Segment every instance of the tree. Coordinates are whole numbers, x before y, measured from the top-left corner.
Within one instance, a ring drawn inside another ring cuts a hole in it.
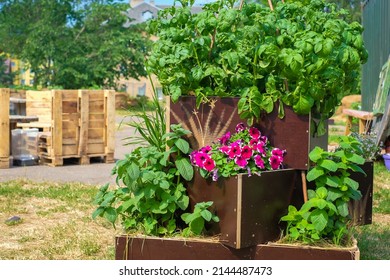
[[[112,87],[120,76],[137,78],[146,75],[143,62],[149,46],[148,40],[143,36],[139,26],[128,28],[122,27],[127,18],[120,12],[126,9],[127,4],[119,4],[111,0],[91,0],[87,1],[75,0],[0,0],[0,48],[28,63],[35,74],[35,85],[49,86],[61,86],[65,88]]]
[[[0,87],[3,86],[11,86],[15,75],[16,74],[11,72],[10,65],[11,64],[7,63],[7,58],[4,54],[0,54]]]

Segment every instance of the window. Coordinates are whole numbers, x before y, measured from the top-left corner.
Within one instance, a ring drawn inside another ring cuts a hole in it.
[[[143,11],[142,16],[144,21],[146,21],[153,18],[153,13],[151,11],[148,10],[144,12]]]
[[[140,87],[139,86],[137,96],[145,96],[146,90],[146,84],[142,84],[144,85]]]
[[[161,87],[157,87],[156,89],[158,100],[163,100],[163,91]]]

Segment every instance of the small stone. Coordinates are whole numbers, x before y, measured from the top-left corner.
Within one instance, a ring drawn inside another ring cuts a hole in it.
[[[13,225],[18,224],[22,222],[22,219],[18,216],[14,216],[10,218],[5,221],[5,224],[9,225]]]

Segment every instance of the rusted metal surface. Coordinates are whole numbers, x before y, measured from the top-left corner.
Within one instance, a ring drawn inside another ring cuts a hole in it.
[[[173,124],[180,123],[185,128],[189,130],[193,133],[189,139],[193,150],[210,143],[229,131],[233,133],[237,124],[246,121],[241,119],[237,111],[237,105],[239,98],[228,97],[224,98],[215,98],[215,102],[211,104],[201,104],[198,110],[196,108],[195,97],[189,96],[181,97],[177,103],[170,102],[170,108],[167,120],[168,124]],[[263,114],[255,124],[260,130],[262,134],[267,136],[273,146],[278,147],[287,151],[285,158],[285,167],[294,169],[307,170],[309,161],[308,156],[309,151],[317,145],[327,150],[327,135],[320,137],[310,137],[310,115],[305,115],[299,116],[288,106],[284,105],[285,116],[282,120],[278,116],[278,106],[276,105],[272,113],[268,114]]]
[[[373,193],[373,174],[374,164],[370,161],[361,166],[364,171],[366,175],[357,172],[351,174],[351,179],[356,180],[359,184],[359,189],[362,195],[361,199],[357,201],[350,201],[349,206],[349,212],[351,216],[351,219],[354,225],[361,225],[372,224],[372,215]]]
[[[359,248],[355,245],[349,248],[323,248],[303,246],[268,244],[263,244],[241,249],[235,249],[224,246],[222,243],[198,239],[171,239],[165,238],[135,237],[123,235],[116,237],[115,260],[356,260],[360,258]]]
[[[301,184],[299,171],[295,170],[277,170],[279,171],[264,172],[259,176],[255,175],[249,176],[241,174],[237,176],[226,179],[222,178],[216,182],[202,178],[197,172],[194,179],[187,188],[192,209],[196,203],[204,201],[214,201],[212,208],[221,220],[210,229],[211,234],[220,234],[220,242],[234,248],[242,248],[277,240],[279,238],[284,225],[279,222],[281,217],[287,213],[288,207],[292,202],[294,198],[295,189],[301,189]]]

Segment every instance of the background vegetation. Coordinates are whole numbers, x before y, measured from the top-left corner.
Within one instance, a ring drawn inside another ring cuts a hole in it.
[[[136,78],[147,75],[144,68],[144,59],[149,47],[149,41],[144,34],[142,25],[132,25],[128,28],[123,26],[128,19],[122,12],[129,8],[128,4],[121,4],[111,0],[91,0],[87,1],[77,0],[0,0],[0,50],[26,62],[35,74],[34,85],[51,86],[58,86],[64,88],[113,87],[117,79],[121,77],[127,78],[131,77]]]

